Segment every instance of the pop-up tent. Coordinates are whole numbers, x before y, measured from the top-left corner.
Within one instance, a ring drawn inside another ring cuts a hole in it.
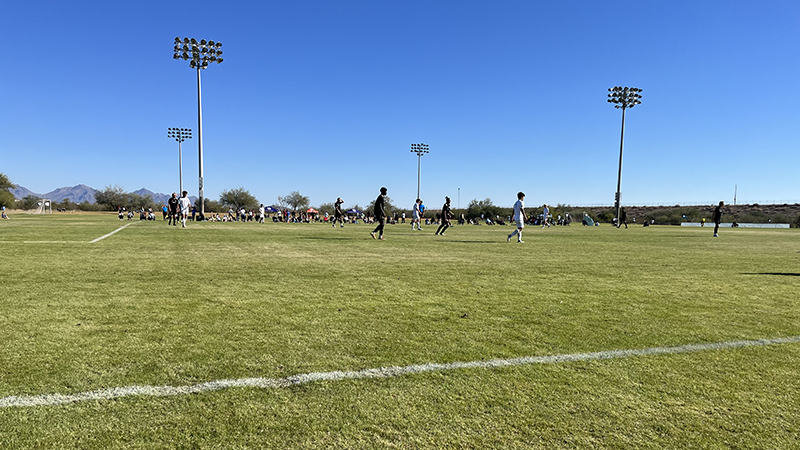
[[[266,207],[265,208],[265,212],[268,213],[276,213],[280,211],[272,206],[268,206]]]
[[[347,209],[346,214],[361,214],[362,212],[358,210],[353,208],[353,209],[348,210]]]
[[[318,213],[319,211],[314,209],[310,207],[306,212],[309,213]]]

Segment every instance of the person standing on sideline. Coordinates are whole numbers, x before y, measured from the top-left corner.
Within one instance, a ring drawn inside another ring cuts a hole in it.
[[[546,227],[550,228],[549,218],[548,220],[549,214],[549,209],[547,204],[543,204],[543,221],[542,230]]]
[[[177,226],[179,200],[176,193],[173,192],[169,200],[168,199],[169,218],[168,225],[172,225]]]
[[[419,203],[419,209],[420,215],[419,220],[420,218],[418,225],[418,229],[421,230],[421,220],[424,216],[424,213],[425,207],[422,200],[420,198]]]
[[[444,232],[451,226],[450,218],[452,217],[451,210],[450,206],[451,202],[450,198],[446,196],[445,198],[445,202],[442,208],[441,217],[441,224],[438,229],[435,235],[439,235],[444,236]]]
[[[331,225],[335,228],[337,220],[339,221],[340,227],[344,227],[342,215],[341,206],[344,202],[339,196],[334,204],[334,217]]]
[[[724,205],[724,201],[720,201],[718,205],[715,209],[713,213],[713,218],[712,218],[715,225],[713,237],[718,237],[718,231],[721,220],[722,212],[721,210]]]
[[[421,217],[420,210],[421,200],[417,198],[413,207],[412,220],[412,231],[414,230],[415,224],[419,230],[421,230],[420,217]]]
[[[619,229],[623,223],[624,224],[626,229],[628,228],[627,219],[627,214],[624,207],[623,206],[620,210],[620,214],[619,223],[616,225]]]
[[[188,197],[188,192],[183,190],[182,196],[179,200],[180,214],[181,215],[182,227],[186,228],[186,222],[188,217],[190,213],[191,206],[191,202]]]
[[[374,206],[374,213],[375,221],[379,223],[376,228],[371,233],[372,238],[376,239],[376,233],[379,233],[379,237],[377,239],[384,240],[383,233],[386,220],[385,207],[385,199],[387,192],[387,188],[383,186],[380,190],[380,195],[376,198]]]
[[[513,217],[516,224],[517,229],[512,233],[508,235],[507,242],[509,242],[514,235],[518,235],[518,243],[524,243],[522,240],[522,232],[524,227],[524,223],[527,218],[526,218],[524,210],[524,200],[525,194],[519,191],[517,195],[518,199],[514,206],[514,215]]]

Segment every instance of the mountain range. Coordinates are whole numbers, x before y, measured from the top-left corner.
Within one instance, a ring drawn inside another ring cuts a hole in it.
[[[22,186],[18,186],[10,191],[16,199],[21,199],[27,196],[34,196],[40,198],[46,198],[56,202],[61,202],[65,199],[69,199],[72,203],[81,203],[86,202],[91,203],[95,203],[95,194],[99,191],[89,186],[80,184],[72,187],[62,187],[43,194],[36,193]],[[170,196],[170,194],[155,193],[142,187],[141,189],[131,192],[143,197],[150,196],[156,204],[165,204]],[[194,202],[194,197],[189,198]]]

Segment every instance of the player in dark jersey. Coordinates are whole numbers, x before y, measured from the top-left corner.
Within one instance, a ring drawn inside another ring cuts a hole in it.
[[[724,206],[724,202],[720,201],[718,205],[715,209],[713,213],[713,220],[715,225],[713,237],[718,237],[718,230],[721,222],[722,214],[722,207]]]
[[[173,192],[172,195],[168,201],[169,216],[169,220],[168,224],[172,225],[177,226],[178,219],[178,215],[179,199],[177,198],[177,194]]]
[[[383,186],[380,190],[380,194],[375,201],[374,208],[374,213],[375,219],[378,223],[377,227],[371,233],[372,238],[376,239],[376,233],[379,233],[379,237],[377,239],[384,240],[383,233],[386,220],[385,205],[385,199],[387,192],[387,188]]]
[[[450,220],[452,216],[450,207],[451,201],[449,197],[445,197],[445,202],[442,208],[441,217],[441,224],[434,235],[439,235],[443,236],[446,229],[452,226]]]
[[[331,225],[335,228],[337,219],[339,221],[340,227],[344,227],[342,215],[341,206],[344,202],[340,196],[334,204],[334,217]]]

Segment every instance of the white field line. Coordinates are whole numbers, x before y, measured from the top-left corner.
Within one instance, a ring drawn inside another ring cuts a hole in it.
[[[12,396],[0,398],[0,408],[15,407],[48,406],[87,401],[105,400],[131,396],[175,396],[215,391],[238,387],[277,389],[321,381],[334,381],[377,378],[387,378],[419,373],[463,369],[483,369],[535,364],[548,364],[583,361],[625,358],[640,356],[687,353],[705,351],[769,345],[800,343],[800,336],[793,337],[698,344],[640,349],[614,350],[585,353],[503,359],[496,359],[485,361],[438,363],[348,371],[319,372],[302,374],[281,378],[251,378],[219,380],[186,386],[130,386],[71,394],[47,394],[28,396]]]
[[[129,226],[137,222],[131,222],[105,235],[91,241],[88,243],[95,243],[108,237],[120,231]]]

